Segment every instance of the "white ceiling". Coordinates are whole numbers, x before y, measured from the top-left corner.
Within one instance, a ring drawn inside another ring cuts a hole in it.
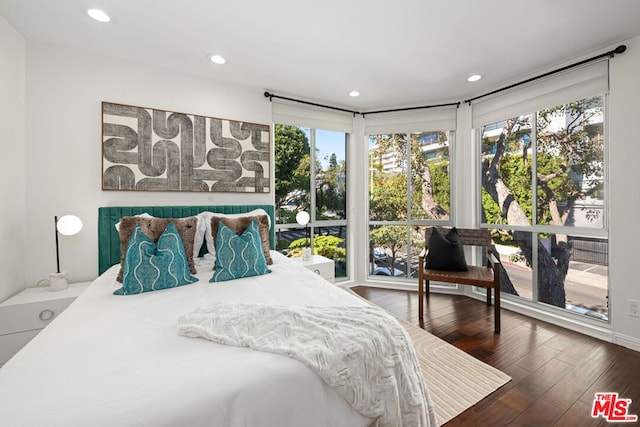
[[[161,67],[255,88],[259,97],[265,89],[277,94],[361,111],[455,102],[498,88],[503,85],[615,48],[619,42],[640,34],[640,0],[440,0],[322,0],[318,1],[298,0],[0,0],[0,13],[28,40],[56,44],[98,52],[116,58],[134,59],[153,67]],[[102,8],[113,20],[105,25],[87,17],[86,11],[90,7]],[[224,66],[214,65],[207,58],[217,52],[228,60]],[[468,83],[465,78],[474,72],[486,76],[477,83]],[[354,89],[362,92],[359,98],[349,98],[348,93]]]

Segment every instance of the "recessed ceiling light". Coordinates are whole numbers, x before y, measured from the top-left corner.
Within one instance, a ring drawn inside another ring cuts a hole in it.
[[[99,9],[89,9],[87,12],[90,17],[97,21],[101,22],[105,22],[105,23],[110,21],[110,17],[103,11]]]
[[[226,61],[222,56],[218,55],[212,55],[210,58],[210,59],[213,63],[221,65],[226,63]]]
[[[361,93],[355,90],[354,90],[349,93],[349,96],[354,97],[358,97],[360,94]]]
[[[482,76],[478,74],[476,74],[469,76],[466,81],[473,82],[480,80],[482,77]]]

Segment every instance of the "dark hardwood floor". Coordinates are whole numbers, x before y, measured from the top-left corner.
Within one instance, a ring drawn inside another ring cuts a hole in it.
[[[510,382],[446,424],[447,427],[462,426],[583,426],[636,425],[640,423],[609,423],[601,417],[590,417],[595,392],[617,392],[621,398],[632,399],[628,413],[640,416],[640,353],[503,309],[502,314],[502,330],[500,334],[493,334],[493,307],[487,307],[484,302],[461,296],[431,294],[425,305],[424,329],[482,361],[501,370],[513,378]],[[403,319],[418,324],[418,300],[416,292],[358,286],[351,289],[358,294]]]

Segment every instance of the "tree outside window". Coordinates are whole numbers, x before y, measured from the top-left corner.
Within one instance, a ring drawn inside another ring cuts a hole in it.
[[[482,223],[493,229],[494,241],[505,266],[502,282],[503,291],[543,303],[606,320],[608,315],[607,304],[608,242],[605,224],[605,170],[604,97],[599,96],[552,107],[485,126],[482,130]]]
[[[275,176],[277,249],[291,257],[301,256],[303,247],[311,246],[313,253],[321,255],[334,260],[336,265],[336,279],[347,277],[346,248],[346,231],[347,227],[346,204],[347,177],[346,172],[346,153],[347,133],[280,124],[275,124],[274,140],[275,146]],[[311,239],[306,239],[305,230],[296,223],[296,214],[301,211],[307,211],[311,216],[310,228],[311,232]]]
[[[369,266],[369,275],[381,275],[394,277],[415,277],[417,273],[417,255],[424,246],[424,234],[421,225],[439,223],[443,224],[449,222],[450,201],[449,147],[451,132],[438,131],[369,135],[369,239],[370,243]]]

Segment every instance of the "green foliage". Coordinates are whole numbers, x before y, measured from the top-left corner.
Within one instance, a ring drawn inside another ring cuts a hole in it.
[[[493,224],[502,224],[503,222],[501,211],[498,205],[484,188],[482,188],[482,204],[485,217],[484,220],[486,223]]]
[[[309,238],[303,237],[305,238],[300,238],[292,241],[289,245],[289,249],[301,249],[309,246],[310,242]]]
[[[435,200],[445,211],[450,212],[450,185],[449,162],[447,159],[442,161],[435,162],[428,164],[431,171],[431,175],[434,197]]]
[[[316,218],[321,219],[332,218],[332,215],[337,214],[344,217],[344,212],[346,205],[346,166],[344,161],[338,163],[335,153],[330,156],[328,166],[326,170],[322,170],[319,163],[316,169]]]
[[[438,144],[442,145],[447,143],[447,134],[443,132],[434,132],[421,134],[411,134],[409,141],[406,134],[375,135],[370,137],[375,144],[375,150],[370,151],[370,214],[370,220],[403,221],[407,219],[407,195],[409,191],[406,172],[406,165],[410,166],[410,173],[412,197],[411,213],[414,218],[434,217],[433,213],[427,213],[423,207],[423,186],[428,185],[431,189],[433,200],[439,207],[439,212],[447,215],[450,210],[450,184],[448,150],[447,145],[426,155],[420,138],[426,135],[430,137],[430,144]],[[382,157],[391,153],[396,156],[396,163],[400,170],[396,172],[384,172],[383,167]],[[410,147],[410,155],[407,161],[407,151]]]
[[[335,153],[332,153],[329,158],[329,169],[337,169],[338,167],[337,157]]]
[[[594,97],[539,111],[538,116],[538,122],[539,132],[538,136],[539,158],[543,155],[555,157],[557,170],[563,172],[560,179],[555,178],[550,181],[542,180],[541,185],[547,185],[558,201],[562,202],[597,194],[602,191],[604,182],[604,129],[601,121],[603,97]],[[566,122],[565,126],[559,129],[554,129],[551,124],[558,118]],[[552,173],[554,169],[550,168],[546,173]]]
[[[328,156],[328,167],[323,171],[323,166],[316,156],[311,156],[308,139],[304,131],[296,126],[275,124],[275,184],[276,206],[280,207],[285,203],[292,202],[300,210],[306,210],[310,207],[311,196],[310,191],[316,191],[316,219],[333,219],[337,216],[341,218],[345,218],[346,196],[346,165],[344,161],[338,162],[335,152]],[[285,210],[281,209],[278,216],[280,223],[295,223],[295,212],[292,218]],[[315,161],[315,182],[311,185],[311,161]]]
[[[277,239],[276,244],[276,250],[280,252],[289,247],[289,242],[286,240],[281,239]]]
[[[538,176],[544,176],[555,175],[555,177],[545,182],[541,180],[537,192],[537,199],[538,207],[537,220],[538,224],[551,224],[552,220],[549,205],[550,199],[561,201],[565,201],[580,192],[580,188],[567,171],[563,171],[562,158],[558,156],[551,155],[547,153],[539,152],[537,157],[538,167]],[[545,192],[543,185],[547,187],[550,193]]]
[[[277,206],[279,206],[288,193],[296,189],[305,188],[304,176],[306,171],[301,167],[301,162],[304,157],[309,157],[309,142],[304,132],[296,126],[284,125],[276,124],[274,141],[275,145],[275,175],[277,178],[275,181],[275,190]],[[308,191],[309,185],[309,174],[307,168],[306,177],[306,188]]]
[[[394,257],[398,250],[406,246],[407,242],[407,226],[398,226],[390,225],[388,226],[381,226],[370,230],[370,240],[375,247],[382,247],[390,250]]]
[[[327,235],[315,235],[313,241],[314,241],[313,248],[314,253],[336,261],[346,261],[346,252],[345,248],[340,246],[344,243],[344,239],[335,236]],[[309,241],[306,237],[292,241],[289,246],[290,251],[288,253],[288,257],[297,257],[302,256],[302,249],[309,245]]]
[[[298,212],[299,211],[295,210],[280,209],[279,212],[279,219],[280,223],[285,224],[296,224],[296,216]]]
[[[536,177],[537,186],[535,191],[537,209],[535,221],[538,224],[565,225],[564,223],[553,223],[552,208],[557,218],[561,217],[574,207],[575,200],[591,195],[598,195],[602,191],[604,179],[604,149],[603,128],[601,120],[589,121],[602,115],[602,97],[595,97],[538,111],[535,115],[537,128]],[[503,148],[504,152],[498,167],[500,176],[510,193],[517,201],[530,222],[534,222],[532,207],[532,174],[531,167],[533,159],[529,149],[530,145],[522,145],[522,136],[530,132],[531,115],[520,117],[513,130],[505,139]],[[482,203],[487,223],[500,224],[504,219],[496,203],[483,189]],[[483,138],[483,153],[495,153],[495,141],[491,138]],[[493,155],[485,155],[486,161],[490,161]]]
[[[436,203],[446,212],[450,212],[450,185],[449,164],[449,160],[436,160],[430,162],[424,166],[429,168],[430,172],[433,197]],[[422,186],[424,183],[424,178],[420,175],[413,177],[412,210],[412,218],[425,218],[430,216],[424,210],[422,206]]]
[[[532,221],[532,205],[531,182],[531,155],[526,155],[526,163],[520,154],[509,154],[505,155],[499,169],[503,180],[506,186],[511,189],[511,193],[518,202],[529,220]]]
[[[400,256],[407,253],[407,232],[410,231],[410,240],[411,246],[415,249],[424,247],[424,241],[422,233],[414,229],[410,229],[406,226],[387,225],[376,227],[370,230],[369,237],[371,245],[375,247],[384,248],[390,255],[390,260],[387,265],[395,276],[395,269],[390,267],[395,265],[396,259]]]
[[[346,261],[346,249],[340,246],[345,240],[336,236],[326,235],[324,236],[318,236],[314,237],[314,253],[324,256],[324,257],[338,261]]]
[[[394,221],[406,219],[407,190],[406,176],[381,173],[373,178],[373,184],[370,190],[370,219],[381,221]]]
[[[531,223],[563,226],[576,200],[590,195],[602,197],[604,174],[604,145],[602,111],[602,97],[595,97],[539,111],[533,115],[519,117],[511,133],[507,134],[503,146],[499,148],[495,138],[483,138],[482,145],[486,167],[498,152],[502,155],[498,169],[500,177]],[[499,225],[507,221],[496,201],[482,188],[482,203],[485,222]],[[535,193],[537,212],[532,212],[532,167],[531,143],[525,145],[523,135],[530,133],[532,117],[536,119],[536,136],[535,181],[537,185]],[[519,244],[514,241],[512,232],[495,230],[493,236],[494,242],[512,246]],[[587,211],[587,219],[595,219],[601,210]],[[547,233],[538,233],[538,237],[546,237]]]

